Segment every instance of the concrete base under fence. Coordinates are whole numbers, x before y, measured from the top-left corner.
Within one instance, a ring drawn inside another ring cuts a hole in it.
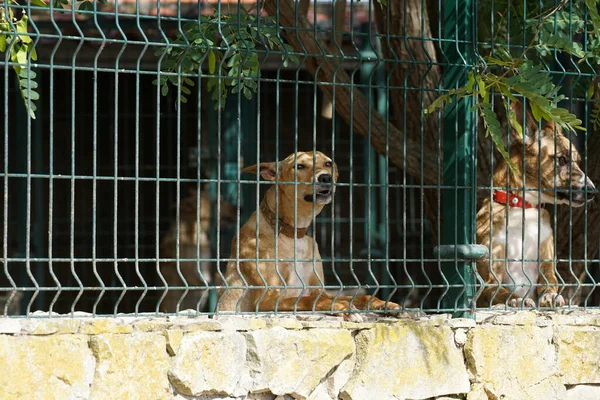
[[[223,317],[212,319],[204,317],[139,318],[127,316],[115,318],[62,318],[0,319],[0,398],[5,399],[278,399],[357,399],[374,400],[397,399],[600,399],[600,312],[571,310],[558,313],[514,312],[480,312],[477,320],[451,319],[446,315],[400,319],[380,319],[372,322],[352,323],[333,317]]]

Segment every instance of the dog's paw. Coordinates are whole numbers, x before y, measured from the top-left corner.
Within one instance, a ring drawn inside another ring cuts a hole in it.
[[[540,299],[540,306],[543,307],[554,307],[556,303],[556,307],[561,307],[565,306],[565,302],[564,298],[560,295],[556,293],[545,293]]]
[[[520,298],[514,298],[509,301],[509,306],[512,307],[519,307],[519,309],[522,305],[524,308],[533,308],[536,306],[535,301],[530,298],[524,298],[526,299]]]
[[[351,313],[347,313],[343,314],[343,317],[344,321],[360,323],[364,322],[364,319],[361,314],[353,312]]]
[[[369,304],[368,305],[368,310],[379,311],[383,310],[387,310],[391,312],[403,310],[401,306],[393,302],[388,301],[387,303],[384,301],[377,298],[373,297]]]

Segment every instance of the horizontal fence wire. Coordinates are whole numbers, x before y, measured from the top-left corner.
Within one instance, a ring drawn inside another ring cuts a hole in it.
[[[392,316],[402,312],[448,313],[471,317],[479,309],[598,307],[600,227],[596,184],[600,179],[600,164],[592,160],[599,147],[600,89],[597,85],[596,41],[600,25],[596,3],[528,1],[518,3],[414,0],[404,1],[216,0],[212,1],[148,0],[66,2],[39,0],[0,3],[0,91],[3,95],[0,183],[2,224],[0,270],[0,315],[25,317],[172,314],[277,314],[282,313],[351,315],[368,311]]]

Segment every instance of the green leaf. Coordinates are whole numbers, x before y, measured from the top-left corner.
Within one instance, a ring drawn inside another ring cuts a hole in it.
[[[427,115],[432,113],[438,109],[443,107],[444,103],[451,97],[448,95],[441,95],[435,99],[431,104],[431,105],[424,110],[424,114]]]
[[[543,112],[540,108],[539,106],[538,106],[534,103],[530,103],[530,107],[532,112],[532,114],[535,120],[539,122],[542,118],[543,116]]]
[[[38,100],[39,98],[39,94],[36,92],[32,90],[24,90],[23,92],[25,96],[26,97],[27,97],[31,100]]]
[[[587,98],[590,99],[594,96],[595,87],[593,83],[588,87],[587,92]]]
[[[249,100],[253,99],[252,98],[252,92],[246,87],[244,87],[243,92],[244,96]]]
[[[472,93],[474,84],[475,83],[475,79],[473,71],[471,71],[468,76],[467,91],[467,92]]]
[[[47,7],[46,3],[45,3],[41,0],[31,0],[31,3],[34,5],[42,7]]]
[[[0,52],[4,52],[6,50],[7,44],[6,36],[2,34],[0,34]]]
[[[34,79],[38,76],[37,75],[33,70],[26,69],[23,69],[19,74],[19,75],[21,78],[30,79]]]
[[[161,67],[168,70],[169,69],[174,68],[176,64],[175,61],[174,61],[170,59],[166,59],[162,61]]]
[[[37,53],[35,48],[32,48],[30,52],[30,56],[33,61],[37,61]]]
[[[208,54],[208,65],[209,73],[212,75],[214,75],[216,64],[216,56],[215,54],[211,49]]]
[[[93,3],[89,1],[85,1],[80,4],[79,9],[81,11],[93,11],[94,9]]]
[[[481,76],[477,75],[475,79],[477,83],[479,92],[481,97],[482,98],[484,103],[489,103],[489,100],[487,88]]]
[[[490,135],[497,149],[504,159],[512,172],[516,174],[518,173],[517,167],[510,159],[510,157],[505,148],[503,136],[500,127],[500,123],[495,112],[491,109],[491,104],[484,103],[480,103],[480,113],[486,129],[486,136]]]
[[[167,84],[164,84],[161,89],[161,92],[163,96],[167,96],[168,92],[168,88]]]
[[[22,47],[17,51],[16,56],[17,62],[20,64],[27,64],[27,51],[26,47]]]
[[[514,112],[509,112],[510,118],[509,118],[512,124],[516,130],[520,138],[523,139],[523,129],[520,123],[517,119]]]
[[[26,14],[23,14],[20,20],[15,24],[17,32],[27,34],[27,23],[28,19]],[[31,37],[27,35],[18,35],[19,39],[24,43],[31,43],[32,41]]]

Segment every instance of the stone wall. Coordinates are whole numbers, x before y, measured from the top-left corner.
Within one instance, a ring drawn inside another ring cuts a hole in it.
[[[129,316],[114,318],[61,318],[0,319],[0,399],[278,399],[356,399],[374,400],[397,399],[600,399],[600,313],[572,310],[558,313],[512,312],[481,312],[476,320],[451,319],[446,315],[398,319],[387,318],[369,322],[346,322],[334,317],[217,317],[137,318]]]

